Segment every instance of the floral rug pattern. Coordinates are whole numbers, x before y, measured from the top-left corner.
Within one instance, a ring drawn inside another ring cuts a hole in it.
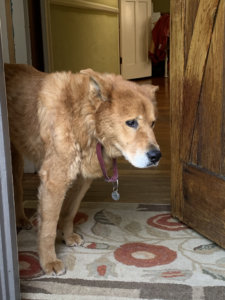
[[[143,285],[150,284],[156,284],[168,286],[175,285],[194,288],[189,298],[182,299],[193,299],[193,291],[202,297],[198,299],[204,299],[205,288],[216,287],[220,288],[216,299],[225,299],[225,260],[225,251],[183,224],[172,218],[167,205],[155,205],[112,203],[83,203],[74,221],[74,228],[85,240],[84,245],[79,247],[67,247],[58,239],[56,243],[57,256],[62,259],[67,269],[66,274],[54,279],[54,286],[51,277],[44,275],[39,264],[37,250],[37,215],[32,216],[33,229],[29,231],[21,230],[18,235],[20,270],[21,283],[24,300],[29,294],[29,299],[37,299],[30,296],[36,293],[40,299],[54,299],[46,297],[56,291],[55,285],[57,281],[65,285],[73,279],[80,283],[95,281],[99,286],[101,282],[108,286],[110,282],[118,282],[126,284],[133,283],[133,289],[139,282]],[[136,296],[129,297],[125,295],[126,299],[145,298],[140,289]],[[64,293],[66,295],[81,292],[71,291],[68,287]],[[111,299],[104,294],[104,298],[99,293],[97,299]],[[79,299],[89,299],[80,293]],[[160,299],[172,299],[169,292],[168,297]],[[112,299],[121,299],[120,296]],[[90,299],[95,299],[93,294]],[[64,295],[61,299],[67,299]],[[199,287],[204,290],[199,291]],[[129,288],[124,288],[128,292]],[[143,287],[142,291],[147,291]],[[43,294],[46,298],[41,298]]]

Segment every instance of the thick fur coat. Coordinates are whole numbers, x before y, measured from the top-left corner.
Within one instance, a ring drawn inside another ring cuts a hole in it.
[[[161,155],[155,137],[153,129],[156,118],[155,92],[157,87],[150,85],[139,85],[125,80],[120,76],[112,74],[101,74],[88,69],[75,74],[70,72],[42,73],[30,66],[24,65],[5,65],[8,107],[12,153],[16,210],[18,226],[29,226],[29,222],[25,216],[22,203],[23,199],[22,186],[23,164],[23,156],[27,157],[37,165],[41,182],[39,189],[39,213],[40,217],[39,236],[39,252],[41,266],[48,275],[53,273],[60,274],[65,271],[63,264],[56,256],[55,249],[56,226],[62,231],[62,238],[68,246],[80,245],[83,241],[80,236],[73,232],[73,220],[82,199],[94,178],[102,176],[102,174],[96,153],[96,145],[99,141],[103,146],[104,162],[111,165],[111,159],[116,157],[123,156],[134,166],[142,168],[157,165]]]

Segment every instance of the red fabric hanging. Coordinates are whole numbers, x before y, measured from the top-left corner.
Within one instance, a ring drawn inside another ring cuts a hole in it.
[[[169,14],[163,14],[157,22],[154,27],[152,31],[152,41],[150,47],[149,53],[149,57],[152,61],[155,65],[156,64],[161,61],[165,60],[167,48],[167,44],[169,36],[170,16]]]

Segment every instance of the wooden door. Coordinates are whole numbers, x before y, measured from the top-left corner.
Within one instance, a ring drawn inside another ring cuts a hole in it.
[[[151,32],[151,24],[150,20],[151,16],[151,0],[120,0],[120,41],[121,63],[121,73],[123,77],[127,79],[131,79],[151,76],[152,72],[151,66],[151,62],[148,57],[149,44]]]
[[[172,164],[172,181],[171,185],[172,191],[172,213],[182,221],[202,234],[225,248],[225,125],[224,60],[225,49],[224,40],[225,0],[171,0],[171,56],[170,60],[171,106],[171,142]]]

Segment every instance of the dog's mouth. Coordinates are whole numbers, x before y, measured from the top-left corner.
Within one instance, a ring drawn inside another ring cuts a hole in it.
[[[159,161],[158,161],[154,163],[153,162],[149,162],[147,166],[148,167],[157,167],[159,165]]]
[[[147,152],[139,151],[138,150],[134,153],[126,152],[119,148],[122,148],[117,145],[116,146],[116,147],[124,157],[127,160],[135,167],[138,168],[142,168],[157,167],[159,163],[160,159],[162,155],[158,147],[153,147],[148,151]]]
[[[123,156],[135,167],[140,168],[145,168],[156,167],[158,166],[161,155],[161,154],[157,156],[157,158],[154,157],[152,158],[151,159],[147,153],[138,153],[135,155],[131,155],[127,154]]]

